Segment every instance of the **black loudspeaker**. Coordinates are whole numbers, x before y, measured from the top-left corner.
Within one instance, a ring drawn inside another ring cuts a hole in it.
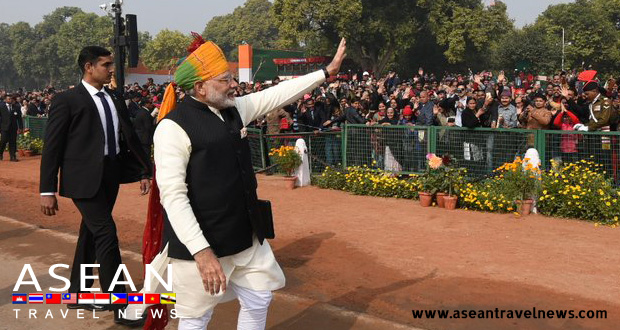
[[[126,23],[128,54],[128,66],[133,68],[138,66],[139,57],[138,40],[137,20],[137,16],[132,14],[126,14]]]

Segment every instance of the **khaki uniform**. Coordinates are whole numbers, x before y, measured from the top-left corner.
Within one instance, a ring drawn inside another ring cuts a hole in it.
[[[589,107],[590,109],[590,120],[587,124],[588,128],[588,131],[609,131],[611,125],[616,123],[618,115],[617,110],[613,108],[612,100],[606,97],[600,94]]]

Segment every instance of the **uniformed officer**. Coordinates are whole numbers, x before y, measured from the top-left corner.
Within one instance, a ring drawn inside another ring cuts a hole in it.
[[[611,131],[613,126],[614,130],[618,120],[618,112],[613,106],[613,102],[602,93],[598,81],[589,81],[584,85],[583,90],[589,105],[589,121],[585,124],[576,124],[574,130],[594,132],[593,131],[607,132]],[[612,136],[586,136],[587,148],[590,155],[594,155],[597,162],[605,167],[606,173],[612,173],[614,167],[612,165]]]

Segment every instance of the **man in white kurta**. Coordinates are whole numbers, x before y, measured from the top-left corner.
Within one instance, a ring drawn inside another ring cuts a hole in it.
[[[224,297],[233,294],[240,300],[241,308],[237,329],[264,329],[268,307],[272,297],[271,291],[282,288],[285,283],[284,276],[266,240],[261,245],[255,235],[252,246],[238,253],[220,258],[215,256],[191,206],[188,195],[187,166],[192,156],[192,145],[188,134],[175,121],[164,119],[159,123],[154,136],[154,154],[157,171],[156,177],[160,191],[161,201],[175,234],[196,260],[172,259],[173,292],[177,293],[176,311],[180,318],[179,329],[205,329],[211,317],[213,309]],[[232,97],[230,92],[237,86],[230,73],[226,72],[206,81],[197,81],[187,97],[207,105],[210,111],[224,121],[220,110],[236,107],[244,126],[271,111],[292,103],[306,93],[313,90],[326,80],[327,76],[336,74],[345,55],[346,44],[343,38],[333,62],[325,69],[285,82],[261,92],[240,97]]]

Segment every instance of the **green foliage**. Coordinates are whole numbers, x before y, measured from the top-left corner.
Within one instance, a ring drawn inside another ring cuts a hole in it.
[[[390,197],[410,199],[417,199],[418,195],[419,185],[417,176],[412,175],[404,179],[400,179],[390,172],[369,168],[365,166],[353,166],[347,168],[344,172],[333,168],[327,167],[323,173],[315,179],[316,185],[322,188],[327,189],[343,190],[357,195],[361,195],[383,197]]]
[[[247,0],[244,5],[236,8],[231,14],[215,17],[207,23],[203,35],[206,40],[211,40],[218,44],[228,56],[230,61],[238,57],[237,46],[243,42],[251,45],[255,48],[274,48],[278,35],[278,30],[275,25],[270,10],[272,3],[268,0]]]
[[[618,29],[618,18],[620,18],[620,2],[616,0],[578,0],[571,3],[551,6],[539,16],[535,24],[539,28],[544,30],[549,38],[557,39],[555,50],[561,50],[562,27],[565,29],[566,51],[566,67],[581,68],[583,63],[585,67],[591,66],[596,69],[609,72],[620,70],[620,29]]]
[[[502,36],[497,43],[492,46],[492,63],[495,68],[500,69],[517,69],[521,70],[526,69],[531,72],[543,74],[550,74],[556,70],[561,66],[561,49],[561,39],[553,35],[548,35],[540,26],[529,25],[520,30],[514,30]]]
[[[64,85],[77,84],[81,77],[81,73],[77,63],[77,58],[82,48],[91,45],[101,46],[110,49],[110,38],[113,34],[113,23],[110,17],[106,16],[99,16],[93,13],[76,13],[71,20],[61,25],[55,37],[58,48],[58,62],[54,65],[58,66],[60,75],[58,80]]]
[[[470,210],[487,211],[491,212],[506,213],[516,210],[516,205],[513,199],[507,196],[510,194],[508,187],[500,177],[497,177],[485,180],[481,182],[473,183],[468,183],[463,186],[459,193],[459,203],[461,207]]]
[[[302,164],[302,159],[293,146],[282,146],[279,148],[273,148],[269,154],[272,158],[275,164],[276,164],[285,172],[287,176],[292,176],[293,172]]]
[[[145,65],[151,69],[155,70],[172,68],[176,64],[178,60],[188,55],[186,49],[192,43],[193,38],[178,31],[175,31],[164,29],[157,34],[154,39],[147,44],[141,55],[142,60]]]
[[[543,190],[538,202],[538,208],[542,214],[570,218],[576,218],[600,222],[606,224],[616,224],[620,215],[620,192],[616,191],[605,177],[602,166],[598,165],[591,161],[582,160],[576,163],[570,163],[563,167],[546,172],[543,176]]]
[[[506,163],[495,171],[506,186],[504,191],[507,197],[514,200],[526,200],[535,198],[538,194],[541,188],[540,180],[542,180],[540,169],[529,163],[527,158],[523,160],[518,156],[512,163]]]

